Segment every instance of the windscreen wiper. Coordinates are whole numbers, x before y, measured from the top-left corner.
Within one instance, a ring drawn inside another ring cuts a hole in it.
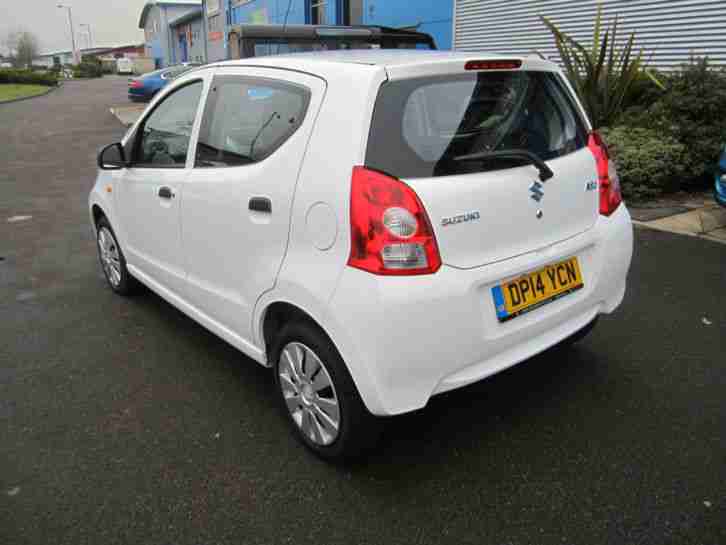
[[[553,172],[542,159],[535,154],[526,150],[516,149],[511,150],[495,151],[483,151],[454,157],[452,161],[476,161],[504,159],[521,159],[536,167],[539,171],[539,176],[541,181],[546,181],[554,176]]]

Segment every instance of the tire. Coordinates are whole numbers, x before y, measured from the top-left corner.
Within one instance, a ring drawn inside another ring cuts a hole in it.
[[[592,320],[585,326],[581,329],[565,339],[561,341],[560,346],[565,347],[569,347],[579,342],[589,335],[592,330],[594,329],[597,324],[599,317],[597,316]]]
[[[380,421],[367,410],[339,353],[328,337],[314,324],[303,321],[287,323],[281,330],[271,354],[277,393],[283,413],[297,439],[320,458],[333,462],[344,462],[360,459],[376,446],[380,433]],[[330,423],[335,423],[337,414],[337,428]],[[332,406],[337,403],[337,410]],[[325,386],[330,381],[330,387]]]
[[[100,262],[104,275],[109,286],[115,293],[125,296],[138,292],[140,285],[136,279],[128,272],[125,257],[112,228],[106,217],[101,217],[98,222],[96,230],[97,236],[97,248]]]

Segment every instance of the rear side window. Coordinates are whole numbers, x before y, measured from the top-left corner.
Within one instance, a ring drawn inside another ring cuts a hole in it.
[[[586,145],[586,132],[582,121],[558,75],[550,72],[473,72],[461,75],[400,80],[383,84],[377,97],[367,146],[366,165],[402,178],[442,176],[499,169],[522,164],[518,159],[499,159],[495,161],[461,161],[456,158],[471,153],[517,150],[524,150],[534,153],[544,160],[556,158],[580,149]]]
[[[303,121],[309,103],[310,93],[308,89],[294,84],[261,78],[253,78],[238,76],[216,76],[210,90],[197,145],[195,167],[208,167],[240,166],[260,161],[274,152],[294,133]]]

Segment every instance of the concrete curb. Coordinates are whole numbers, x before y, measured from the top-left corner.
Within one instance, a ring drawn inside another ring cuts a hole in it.
[[[712,240],[717,242],[726,243],[726,209],[715,205],[709,205],[701,208],[651,221],[642,221],[632,220],[633,224],[642,227],[668,232]]]
[[[63,82],[59,81],[57,85],[51,87],[47,90],[42,93],[24,97],[21,97],[4,101],[0,101],[0,105],[29,100],[47,95],[63,86]]]

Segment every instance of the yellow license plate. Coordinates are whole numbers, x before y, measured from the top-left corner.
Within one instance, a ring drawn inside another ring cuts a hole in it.
[[[492,293],[499,322],[504,322],[575,291],[583,287],[582,273],[577,258],[575,257],[551,265],[501,284],[492,288]]]

